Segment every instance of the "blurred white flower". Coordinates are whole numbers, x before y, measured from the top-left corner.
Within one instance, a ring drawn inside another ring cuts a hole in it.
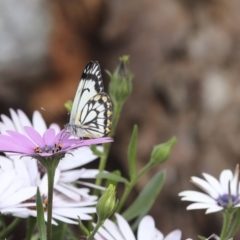
[[[234,207],[240,207],[239,180],[239,167],[237,164],[234,175],[231,170],[223,170],[220,175],[219,181],[215,178],[209,174],[203,173],[205,180],[201,179],[197,177],[191,177],[191,181],[197,186],[207,193],[207,194],[194,191],[184,191],[178,194],[183,201],[191,201],[196,203],[190,204],[187,208],[187,210],[202,209],[207,209],[205,213],[211,213]]]
[[[78,188],[72,184],[73,182],[89,187],[98,188],[102,190],[104,189],[101,187],[85,181],[83,180],[90,179],[94,179],[99,171],[96,169],[92,169],[78,168],[93,161],[97,159],[97,157],[91,151],[90,147],[85,146],[76,150],[71,154],[67,154],[60,162],[56,170],[55,177],[54,189],[72,199],[73,200],[78,201],[85,197],[89,196],[89,188]],[[25,134],[23,126],[28,126],[32,127],[36,130],[41,134],[42,134],[47,130],[47,126],[41,114],[37,111],[33,112],[32,124],[31,122],[23,111],[19,110],[15,111],[11,109],[10,110],[11,119],[5,115],[1,115],[2,123],[0,120],[0,132],[5,134],[7,130],[12,130],[17,131],[20,133]],[[35,187],[37,182],[39,182],[41,178],[47,178],[45,170],[38,161],[29,157],[24,157],[19,161],[20,157],[15,155],[10,155],[10,159],[14,162],[12,164],[16,167],[22,168],[20,166],[24,163],[28,173],[25,177],[30,177],[30,181]],[[54,129],[57,134],[60,130],[60,127],[56,124],[52,124],[48,127]],[[98,149],[100,152],[103,148],[99,145]]]
[[[120,215],[116,213],[115,215],[117,223],[116,224],[110,220],[108,219],[104,222],[103,226],[97,232],[94,237],[95,240],[136,240],[136,238],[130,226],[126,220]],[[150,216],[145,216],[141,221],[138,228],[137,236],[137,240],[180,240],[181,238],[181,231],[179,230],[175,230],[170,233],[165,237],[164,236],[155,226],[155,224],[154,219]]]
[[[39,187],[45,212],[45,220],[47,220],[47,193],[48,191],[47,178],[46,174],[42,179],[34,177],[34,175],[28,171],[27,166],[23,162],[19,160],[13,161],[5,157],[0,156],[0,161],[0,212],[3,214],[11,214],[17,217],[26,218],[30,216],[37,217],[36,206],[36,197],[37,187]],[[78,224],[78,216],[83,220],[90,220],[91,218],[90,214],[97,212],[95,208],[97,197],[88,195],[77,201],[70,199],[64,195],[60,194],[55,191],[53,197],[53,224],[57,224],[56,219],[70,224]]]
[[[11,161],[6,158],[2,156],[0,156],[0,164],[1,162],[0,169],[0,212],[2,212],[2,208],[3,209],[7,207],[19,207],[28,206],[28,204],[22,203],[25,201],[35,195],[36,191],[34,187],[29,186],[25,188],[22,187],[24,183],[24,180],[17,176],[16,172],[11,163]]]

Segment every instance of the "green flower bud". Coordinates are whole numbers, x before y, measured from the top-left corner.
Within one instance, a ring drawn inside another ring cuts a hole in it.
[[[73,102],[70,100],[68,101],[64,104],[64,105],[66,109],[70,114],[71,111]]]
[[[118,104],[119,103],[123,104],[129,96],[131,94],[132,88],[132,82],[133,76],[129,71],[128,67],[129,61],[129,56],[124,56],[119,58],[119,64],[117,68],[113,74],[107,71],[111,81],[110,80],[109,89],[109,93],[114,104]]]
[[[96,206],[96,209],[98,217],[98,221],[104,221],[111,216],[114,212],[118,204],[118,200],[116,198],[115,186],[111,184],[110,184],[101,197],[98,202]]]
[[[155,146],[152,152],[151,157],[150,163],[152,163],[154,165],[162,163],[168,159],[171,153],[172,148],[176,141],[177,141],[176,137],[172,137],[168,142]]]

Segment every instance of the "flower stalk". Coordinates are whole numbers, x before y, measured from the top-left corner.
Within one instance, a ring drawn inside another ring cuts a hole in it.
[[[52,240],[52,208],[53,198],[54,182],[54,178],[56,169],[61,158],[65,156],[59,155],[54,156],[56,157],[48,158],[38,158],[38,159],[45,168],[47,172],[48,180],[48,195],[47,214],[47,238],[48,240]]]

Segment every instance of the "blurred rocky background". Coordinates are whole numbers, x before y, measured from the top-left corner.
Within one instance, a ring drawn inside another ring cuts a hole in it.
[[[174,149],[171,158],[158,168],[167,170],[167,180],[162,192],[150,213],[154,216],[158,228],[165,234],[174,229],[181,228],[184,236],[196,239],[198,234],[207,236],[213,233],[219,233],[221,214],[204,215],[204,211],[186,211],[187,202],[181,202],[177,194],[181,191],[195,188],[189,181],[192,175],[200,177],[202,172],[206,172],[218,178],[221,171],[226,168],[234,169],[240,157],[240,42],[239,14],[240,4],[239,0],[174,0],[102,1],[74,0],[64,1],[22,0],[1,0],[0,5],[0,113],[8,113],[8,108],[21,108],[31,116],[34,110],[43,107],[67,121],[68,117],[62,105],[69,99],[73,99],[82,70],[89,60],[98,60],[102,68],[105,86],[107,86],[109,80],[103,69],[113,71],[116,66],[118,57],[124,54],[129,54],[131,58],[130,66],[135,76],[132,94],[123,109],[110,157],[110,169],[120,168],[127,174],[126,150],[134,123],[139,124],[138,161],[138,169],[148,162],[152,146],[167,140],[174,135],[179,139]],[[132,196],[137,195],[154,173],[153,171],[139,182]],[[48,113],[42,112],[48,123],[60,121]]]

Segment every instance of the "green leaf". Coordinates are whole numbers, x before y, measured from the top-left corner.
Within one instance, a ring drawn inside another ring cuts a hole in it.
[[[39,234],[40,233],[35,233],[31,238],[31,240],[39,240],[40,239]]]
[[[207,239],[203,236],[198,235],[200,236],[197,237],[201,240],[205,240]]]
[[[134,202],[132,204],[123,214],[123,215],[127,221],[129,221],[136,217],[140,215],[144,215],[150,210],[162,188],[164,183],[166,174],[165,171],[161,171],[156,174],[138,196]]]
[[[52,225],[52,238],[58,240],[65,240],[67,237],[66,238],[67,234],[67,223],[66,223],[59,221],[58,220],[58,225]]]
[[[91,145],[90,147],[93,153],[94,154],[99,157],[103,156],[104,155],[103,152],[98,150],[97,145]]]
[[[117,187],[115,188],[117,188],[118,181],[113,180],[109,179],[107,179],[105,186],[106,187],[107,187],[111,184]],[[121,176],[121,172],[118,170],[116,170],[111,173],[117,176]]]
[[[46,229],[44,217],[44,212],[43,208],[42,199],[40,193],[39,188],[37,188],[37,195],[36,193],[37,197],[36,199],[37,209],[37,223],[39,231],[40,239],[40,240],[44,240],[48,239],[46,237]]]
[[[85,236],[89,237],[90,233],[88,230],[83,224],[79,216],[78,215],[79,223],[79,228],[84,232]]]
[[[127,185],[129,184],[128,180],[120,176],[113,173],[100,173],[95,177],[99,178],[111,180],[113,181],[125,183]]]
[[[37,221],[36,217],[31,217],[33,216],[29,217],[28,216],[27,223],[27,229],[26,240],[28,240],[32,239],[32,237],[35,227]]]
[[[128,148],[128,153],[129,169],[130,179],[134,179],[136,175],[136,153],[137,143],[138,133],[138,129],[137,125],[134,125],[134,126],[130,142]]]

